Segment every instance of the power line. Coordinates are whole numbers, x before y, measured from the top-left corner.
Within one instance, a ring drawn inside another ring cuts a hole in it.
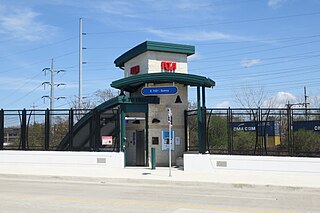
[[[188,28],[203,27],[215,25],[237,24],[244,23],[257,22],[262,21],[266,21],[284,19],[293,18],[307,16],[319,15],[320,13],[320,12],[315,12],[311,13],[307,13],[295,14],[283,16],[267,17],[252,19],[248,19],[236,21],[230,21],[211,23],[204,24],[190,25],[180,26],[164,27],[156,28],[160,30],[165,29],[179,29]],[[142,32],[147,30],[145,29],[140,29],[138,30],[125,30],[119,31],[99,32],[95,32],[97,33],[91,32],[86,33],[88,34],[96,35],[101,34],[106,34],[119,33],[123,33]]]
[[[15,101],[10,102],[4,106],[9,106],[13,104],[15,104],[21,101],[27,97],[27,96],[31,94],[35,91],[42,86],[41,84],[39,85],[27,93],[17,99],[13,100]]]
[[[63,43],[70,40],[77,38],[78,37],[73,36],[75,37],[72,37],[62,40],[55,42],[45,45],[43,45],[39,47],[28,49],[13,53],[14,54],[7,55],[0,57],[0,59],[6,58],[11,56],[15,56],[16,55],[25,53],[37,50],[51,46],[58,44]]]

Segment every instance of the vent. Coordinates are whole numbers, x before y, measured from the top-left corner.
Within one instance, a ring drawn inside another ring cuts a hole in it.
[[[106,158],[97,158],[97,163],[106,163]]]
[[[227,161],[217,161],[216,164],[217,167],[227,167]]]

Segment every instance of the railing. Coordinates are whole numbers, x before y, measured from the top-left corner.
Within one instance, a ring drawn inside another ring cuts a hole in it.
[[[74,109],[48,110],[28,110],[24,109],[22,110],[0,110],[0,149],[9,150],[55,150],[62,139],[71,129],[70,124],[76,123],[85,114],[91,110],[87,109],[80,109],[82,110]]]
[[[265,108],[247,109],[243,108],[235,109],[219,109],[211,108],[205,110],[206,114],[206,149],[208,153],[221,154],[252,155],[285,156],[293,156],[320,157],[320,109]],[[191,110],[185,112],[186,126],[186,142],[188,151],[197,151],[198,147],[197,134],[198,134],[197,115],[197,110]]]

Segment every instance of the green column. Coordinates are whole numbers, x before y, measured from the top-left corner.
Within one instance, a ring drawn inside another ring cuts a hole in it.
[[[146,137],[145,135],[146,139],[145,137],[146,142],[145,144],[146,148],[145,146],[146,154],[145,164],[148,168],[149,164],[149,140],[148,142],[149,136],[149,132],[148,117],[148,105],[147,107],[147,112],[145,114],[145,121]]]
[[[206,111],[206,107],[205,92],[205,88],[203,85],[202,90],[202,121],[202,141],[203,146],[201,152],[201,153],[205,153],[207,151],[207,147],[209,149],[208,141],[207,136],[207,126]]]
[[[0,150],[2,150],[4,146],[4,111],[2,108],[0,111]]]
[[[203,139],[203,123],[202,118],[201,101],[201,95],[200,86],[197,86],[197,107],[198,123],[198,147],[199,153],[203,153],[204,148]]]
[[[125,114],[125,110],[124,112],[125,105],[123,104],[122,106],[121,104],[120,120],[120,150],[121,152],[125,152],[126,135],[126,129]]]
[[[156,168],[156,149],[157,148],[153,147],[151,149],[151,160],[152,170],[155,170]]]

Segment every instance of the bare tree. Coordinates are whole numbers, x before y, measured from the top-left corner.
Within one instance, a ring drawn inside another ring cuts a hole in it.
[[[263,88],[256,89],[245,87],[238,92],[236,92],[235,96],[238,103],[244,108],[250,108],[250,109],[254,108],[258,108],[264,106],[262,105],[266,105],[267,97],[265,92]],[[273,103],[268,103],[269,107]]]
[[[109,88],[107,89],[100,89],[96,91],[95,91],[94,95],[96,99],[95,103],[96,101],[97,105],[98,103],[102,103],[117,96],[117,93],[113,90]]]
[[[109,88],[107,89],[100,89],[94,92],[94,95],[90,97],[84,97],[84,100],[82,108],[85,109],[91,109],[102,103],[111,99],[117,96],[117,93],[113,90]],[[71,108],[72,107],[76,109],[78,108],[78,98],[76,97],[70,101]]]

